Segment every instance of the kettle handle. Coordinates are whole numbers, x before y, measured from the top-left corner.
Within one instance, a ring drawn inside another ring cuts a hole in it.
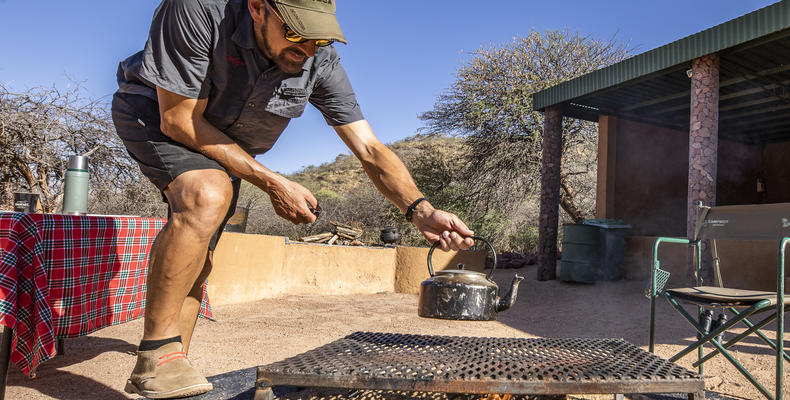
[[[476,241],[482,241],[488,246],[491,251],[493,255],[493,265],[491,270],[486,277],[489,281],[492,277],[497,264],[497,258],[496,251],[492,245],[486,240],[480,237],[476,236],[470,236],[470,238]],[[428,270],[431,277],[435,276],[434,275],[434,271],[431,260],[433,251],[440,243],[440,241],[436,241],[431,247],[428,253],[427,260]]]

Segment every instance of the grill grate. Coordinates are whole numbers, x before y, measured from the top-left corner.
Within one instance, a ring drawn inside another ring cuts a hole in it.
[[[258,369],[259,380],[275,386],[299,386],[362,389],[407,390],[466,393],[558,394],[563,393],[637,393],[700,392],[705,385],[698,375],[641,349],[621,339],[498,338],[460,337],[358,332],[310,351]]]

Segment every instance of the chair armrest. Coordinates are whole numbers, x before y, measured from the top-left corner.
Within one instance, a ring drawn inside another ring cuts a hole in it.
[[[696,241],[692,241],[686,238],[670,237],[658,237],[655,241],[653,247],[653,271],[659,267],[658,253],[658,249],[661,243],[690,244],[696,244]]]
[[[658,257],[658,251],[659,247],[662,243],[685,244],[696,244],[696,241],[689,240],[688,238],[668,237],[658,237],[655,241],[653,247],[653,252],[651,272],[651,278],[649,291],[649,295],[651,299],[655,297],[657,292],[656,283],[657,274],[660,269],[660,263]],[[665,278],[664,283],[667,282]],[[667,277],[668,273],[666,273]]]
[[[778,249],[777,279],[777,304],[783,304],[785,288],[785,251],[787,246],[790,241],[790,237],[785,237],[781,239]]]
[[[696,244],[697,242],[686,238],[670,237],[659,237],[654,241],[653,251],[650,286],[646,288],[645,293],[651,302],[650,323],[649,351],[654,353],[654,348],[655,338],[654,334],[655,330],[656,296],[657,289],[656,284],[657,275],[660,270],[660,264],[658,258],[658,248],[662,243],[689,244]],[[669,274],[667,272],[663,272],[662,279],[662,291],[668,279]]]

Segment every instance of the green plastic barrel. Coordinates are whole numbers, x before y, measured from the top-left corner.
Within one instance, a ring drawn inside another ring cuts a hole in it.
[[[599,229],[600,264],[597,270],[597,281],[614,281],[622,279],[623,275],[622,262],[624,258],[625,237],[627,230],[632,227],[624,223],[623,221],[611,219],[604,219],[600,220],[585,220],[584,224],[593,226]]]
[[[563,227],[562,256],[560,274],[560,280],[569,282],[594,283],[596,280],[601,257],[600,234],[598,227],[584,224],[565,224]]]

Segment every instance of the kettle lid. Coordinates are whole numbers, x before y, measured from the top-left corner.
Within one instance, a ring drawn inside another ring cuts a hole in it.
[[[454,269],[452,270],[443,270],[437,271],[436,270],[435,275],[459,275],[476,276],[480,275],[485,276],[485,274],[480,272],[462,269]]]

